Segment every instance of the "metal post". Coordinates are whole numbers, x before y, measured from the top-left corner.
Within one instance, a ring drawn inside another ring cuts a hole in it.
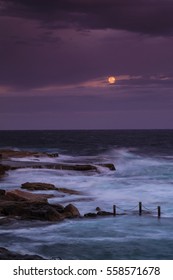
[[[116,216],[116,205],[113,205],[113,216]]]
[[[158,218],[162,217],[161,216],[161,208],[162,207],[158,206]]]
[[[142,215],[142,202],[139,202],[139,215]]]

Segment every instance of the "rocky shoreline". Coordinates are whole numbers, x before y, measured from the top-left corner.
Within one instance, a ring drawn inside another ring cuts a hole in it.
[[[52,222],[61,222],[65,219],[84,218],[94,218],[102,216],[108,216],[113,215],[113,213],[104,211],[97,207],[95,213],[87,213],[82,216],[77,208],[71,203],[65,206],[58,204],[50,204],[48,201],[49,198],[67,195],[79,195],[84,194],[79,191],[60,187],[56,187],[52,184],[41,182],[25,182],[17,189],[8,191],[0,188],[0,225],[8,224],[15,220],[26,220],[30,221],[34,220]],[[58,157],[58,153],[53,154],[36,152],[5,150],[0,150],[0,178],[8,175],[8,171],[11,171],[22,168],[31,168],[42,169],[40,168],[63,170],[99,172],[99,167],[104,167],[114,171],[115,167],[112,163],[94,164],[64,164],[59,163],[29,162],[26,161],[22,162],[18,162],[17,159],[20,158],[32,157],[41,159],[47,157]],[[0,259],[43,259],[39,256],[33,255],[23,255],[9,251],[5,248],[0,248]],[[53,191],[57,194],[43,194],[33,193],[36,191]]]
[[[55,191],[57,192],[56,196],[63,196],[63,194],[76,195],[82,194],[83,193],[76,190],[67,189],[60,187],[56,188],[53,184],[49,184],[41,182],[25,182],[18,189],[10,191],[0,190],[0,216],[11,217],[15,218],[16,217],[24,219],[34,219],[52,221],[61,221],[66,218],[72,218],[81,217],[80,213],[76,207],[70,203],[65,207],[59,204],[54,205],[49,203],[47,199],[55,196],[56,195],[44,194],[34,194],[34,191]],[[22,168],[34,168],[38,169],[42,168],[57,169],[65,170],[82,171],[92,171],[99,172],[98,167],[99,166],[107,168],[112,171],[115,170],[115,166],[110,163],[96,164],[98,165],[88,164],[64,164],[58,163],[46,164],[43,162],[39,162],[39,164],[34,162],[18,162],[12,161],[18,158],[34,157],[39,158],[46,157],[58,157],[58,153],[51,154],[47,153],[34,152],[28,151],[19,151],[7,150],[3,149],[5,150],[0,150],[0,157],[1,161],[0,168],[0,177],[7,175],[8,171],[10,171]],[[105,215],[110,215],[110,213],[99,211],[96,213],[87,213],[82,217],[91,217]],[[4,165],[4,160],[8,161],[8,165]]]
[[[40,159],[40,160],[45,158],[46,157],[51,158],[55,158],[59,156],[58,153],[52,153],[54,154],[26,151],[22,151],[4,150],[0,150],[0,158],[1,162],[0,167],[0,176],[5,174],[6,171],[11,170],[15,170],[23,168],[49,169],[62,170],[82,171],[82,172],[86,171],[90,171],[99,172],[99,167],[103,167],[107,168],[112,171],[116,171],[114,164],[110,163],[106,163],[86,164],[71,164],[57,163],[33,162],[35,161],[28,162],[27,160],[22,162],[17,161],[18,158],[22,158],[24,159],[27,157],[35,158],[35,160]],[[13,161],[10,161],[12,157]]]
[[[16,216],[25,219],[34,219],[52,221],[61,221],[66,218],[77,218],[81,217],[80,213],[76,207],[70,203],[65,207],[59,204],[49,204],[48,198],[59,196],[63,196],[63,194],[74,195],[81,195],[82,192],[75,190],[68,189],[60,187],[55,187],[55,185],[42,182],[25,182],[17,189],[10,191],[0,190],[0,216],[12,217],[15,218]],[[38,158],[49,157],[59,157],[58,153],[53,154],[28,151],[16,151],[12,150],[2,149],[0,152],[0,157],[1,161],[0,168],[0,177],[7,175],[9,170],[11,171],[22,168],[37,168],[35,169],[45,168],[66,170],[81,171],[92,171],[99,172],[98,167],[99,166],[107,168],[113,171],[115,170],[115,166],[110,163],[94,164],[69,164],[53,163],[49,164],[42,162],[37,163],[33,162],[18,162],[14,160],[18,158],[34,157]],[[47,194],[34,194],[34,191],[41,191],[55,191],[57,195]],[[98,211],[96,215],[106,215],[106,212]],[[83,217],[94,217],[90,213],[86,213]],[[4,166],[4,159],[9,164]],[[107,215],[111,215],[108,212]]]

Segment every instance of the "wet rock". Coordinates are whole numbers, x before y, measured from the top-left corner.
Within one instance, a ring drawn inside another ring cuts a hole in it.
[[[9,194],[4,190],[0,190],[0,202],[3,201],[25,201],[25,199],[20,196],[17,195],[12,193],[12,195],[9,190]]]
[[[103,211],[102,212],[98,206],[96,209],[97,213],[89,213],[91,212],[84,214],[84,217],[90,218],[94,218],[100,216],[109,216],[114,214],[111,212]]]
[[[82,192],[70,189],[64,188],[56,188],[57,191],[65,193],[72,195],[78,195],[82,194]]]
[[[21,254],[11,251],[8,250],[8,249],[1,247],[0,248],[0,260],[42,260],[45,259],[40,256],[38,255]]]
[[[88,164],[88,165],[83,164],[79,165],[69,164],[55,164],[49,163],[51,164],[39,163],[28,163],[24,162],[26,163],[15,163],[15,166],[13,166],[9,169],[14,170],[23,168],[27,168],[44,169],[61,170],[78,171],[97,171],[97,167],[93,165]]]
[[[10,166],[0,164],[0,177],[4,175],[5,175],[6,171],[10,170]]]
[[[35,191],[40,190],[56,190],[56,187],[52,184],[37,182],[27,182],[21,185],[21,187],[22,189],[26,189],[32,191],[37,190]]]
[[[50,204],[55,210],[62,214],[64,213],[64,206],[60,204]]]
[[[0,188],[0,202],[1,200],[10,201],[20,201],[43,202],[47,202],[47,199],[53,197],[54,197],[54,195],[40,194],[34,194],[29,192],[23,191],[16,189],[9,191],[1,190]]]
[[[20,167],[20,166],[16,168],[24,168],[22,167],[27,168],[27,167],[34,168],[39,168],[37,169],[45,168],[50,169],[61,170],[78,171],[97,171],[97,167],[93,165],[87,164],[59,164],[61,163],[55,164],[46,164],[42,163],[44,164],[40,164],[34,163],[36,164],[32,164],[28,166],[27,165],[23,166]]]
[[[34,194],[18,190],[9,191],[4,193],[4,190],[1,190],[0,201],[0,214],[1,218],[5,217],[29,220],[35,220],[56,221],[60,221],[66,218],[75,218],[81,216],[77,208],[71,204],[67,205],[65,208],[59,204],[49,204],[47,201],[47,195],[41,194]]]
[[[29,191],[45,190],[54,190],[60,192],[66,193],[72,195],[80,195],[81,193],[81,192],[74,190],[65,188],[61,188],[57,187],[59,188],[56,187],[52,184],[36,182],[33,183],[27,182],[23,184],[22,184],[21,188],[24,189],[31,190]]]
[[[97,214],[99,216],[106,216],[113,215],[113,213],[112,212],[102,211],[98,211]]]
[[[27,162],[15,162],[15,165],[14,162],[10,162],[10,165],[9,170],[15,170],[23,168],[28,168],[43,169],[62,170],[76,171],[87,172],[99,172],[99,168],[96,168],[99,166],[105,167],[110,169],[111,170],[115,170],[115,168],[113,164],[97,164],[97,166],[96,165],[88,164],[71,164],[53,163],[45,163],[29,162],[25,161]],[[9,164],[9,161],[8,162]]]
[[[5,199],[7,200],[18,201],[24,201],[41,202],[47,202],[47,199],[50,198],[54,197],[54,195],[42,194],[34,194],[29,192],[23,191],[16,189],[11,191],[6,191],[5,195]]]
[[[84,217],[93,218],[97,217],[97,215],[98,214],[94,213],[89,212],[89,213],[84,214]]]
[[[59,221],[63,219],[64,217],[55,209],[57,208],[52,206],[47,203],[39,202],[17,201],[0,201],[0,216],[21,217],[22,219],[31,220],[29,219],[36,220],[55,221]]]
[[[67,218],[75,218],[73,217],[77,218],[75,217],[80,217],[80,214],[77,208],[72,204],[68,204],[64,209],[64,216]]]
[[[42,205],[41,207],[37,205],[35,206],[33,205],[30,211],[30,208],[27,214],[27,211],[26,214],[27,219],[29,216],[31,219],[35,219],[51,221],[60,221],[64,219],[64,218],[55,208],[50,206],[51,205]]]
[[[40,152],[24,151],[18,151],[7,149],[2,149],[1,151],[0,149],[1,159],[7,159],[13,157],[13,158],[30,157],[30,156],[35,157],[46,157],[44,156],[51,157],[58,157],[58,153],[52,153]]]

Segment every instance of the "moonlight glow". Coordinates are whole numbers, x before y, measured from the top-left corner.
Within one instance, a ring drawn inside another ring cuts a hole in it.
[[[108,80],[109,84],[115,84],[116,80],[117,79],[113,76],[109,76],[111,77],[108,77]]]

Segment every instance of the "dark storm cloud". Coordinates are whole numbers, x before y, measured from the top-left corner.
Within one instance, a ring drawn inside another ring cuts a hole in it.
[[[144,34],[168,36],[173,35],[173,0],[91,0],[36,0],[1,0],[1,15],[5,15],[40,20],[41,24],[53,29],[72,26],[81,29],[108,29],[106,28],[124,30]]]

